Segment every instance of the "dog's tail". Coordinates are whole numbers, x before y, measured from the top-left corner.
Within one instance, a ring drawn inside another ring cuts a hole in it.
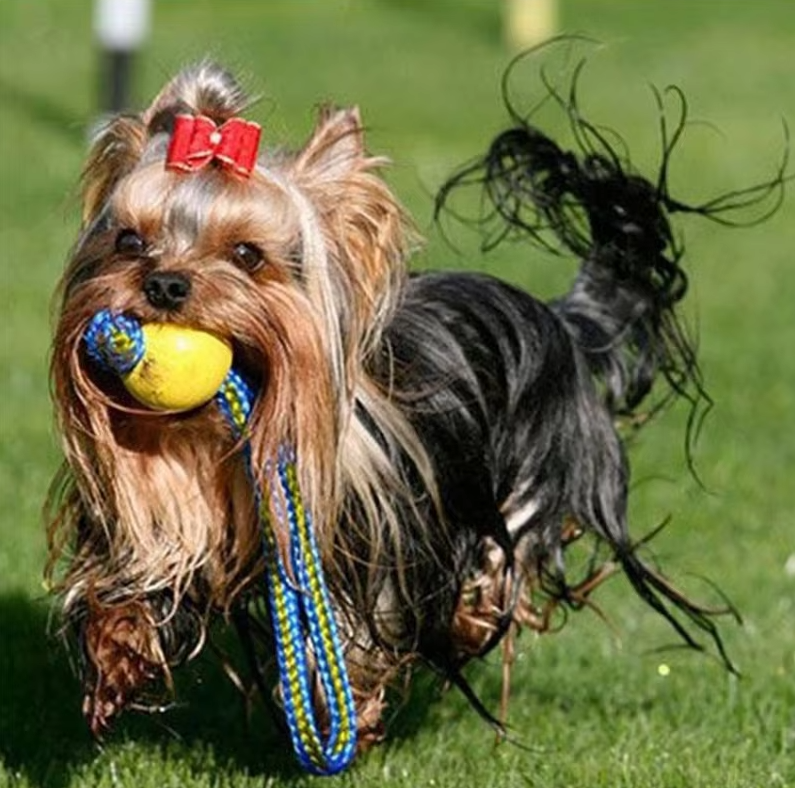
[[[573,254],[582,262],[579,273],[569,293],[551,305],[568,326],[595,376],[602,382],[606,404],[614,415],[639,425],[664,404],[680,396],[692,404],[687,446],[689,459],[693,429],[711,404],[702,380],[693,343],[674,309],[689,289],[687,277],[680,265],[683,249],[671,229],[670,216],[677,213],[699,214],[724,224],[734,224],[727,213],[755,205],[763,206],[748,223],[760,222],[779,207],[787,159],[772,179],[745,190],[731,193],[697,206],[676,201],[668,194],[667,177],[671,154],[686,124],[687,105],[679,89],[669,88],[665,93],[676,98],[679,110],[674,128],[667,128],[662,95],[655,92],[659,107],[663,152],[657,180],[652,182],[635,171],[624,149],[617,151],[603,131],[582,118],[576,103],[576,80],[567,99],[552,91],[551,95],[566,112],[578,150],[568,152],[508,106],[516,125],[495,138],[484,157],[462,169],[442,187],[437,198],[437,215],[455,186],[475,182],[482,184],[488,197],[486,214],[478,220],[486,230],[484,248],[490,248],[509,236],[521,235],[556,253]],[[659,377],[668,383],[667,391],[643,414],[637,412]]]

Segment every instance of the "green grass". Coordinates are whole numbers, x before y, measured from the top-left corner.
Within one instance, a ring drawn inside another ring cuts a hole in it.
[[[427,678],[420,681],[396,722],[393,741],[362,758],[338,783],[353,786],[523,786],[527,788],[772,788],[795,785],[795,578],[784,569],[795,548],[795,417],[792,392],[795,388],[795,206],[791,199],[770,223],[744,230],[728,230],[693,220],[680,224],[687,237],[692,285],[689,313],[699,327],[703,368],[717,405],[698,444],[697,459],[708,493],[688,476],[682,454],[683,413],[675,410],[649,429],[634,448],[635,477],[631,514],[638,535],[670,513],[673,522],[655,544],[669,574],[681,578],[708,576],[730,595],[745,617],[743,628],[725,622],[726,641],[744,676],[733,680],[713,659],[682,651],[654,651],[675,641],[671,632],[617,580],[597,595],[617,634],[587,612],[576,614],[561,634],[535,639],[525,634],[515,672],[511,724],[523,747],[494,745],[492,735],[454,691],[442,694]],[[39,508],[58,460],[46,387],[50,296],[77,225],[75,189],[98,82],[88,0],[1,0],[0,7],[0,387],[0,786],[107,787],[300,786],[314,781],[298,772],[261,709],[250,714],[213,659],[201,659],[182,674],[178,708],[162,716],[125,719],[101,752],[92,743],[80,717],[78,688],[61,645],[46,635],[49,607],[40,581],[46,546]],[[456,237],[464,256],[445,245],[430,221],[432,192],[451,169],[480,150],[505,121],[497,90],[507,59],[495,0],[270,0],[157,2],[153,37],[139,65],[137,89],[142,102],[181,64],[210,53],[251,75],[251,85],[265,97],[251,115],[266,124],[266,139],[297,144],[309,133],[315,106],[325,101],[361,105],[372,150],[394,159],[389,179],[429,238],[419,266],[488,268],[540,293],[556,293],[572,276],[572,267],[509,248],[481,260],[473,237]],[[771,173],[782,150],[781,115],[795,123],[795,81],[792,68],[795,16],[786,0],[643,0],[561,0],[564,27],[610,44],[594,56],[583,82],[583,103],[589,115],[620,130],[640,163],[651,168],[658,152],[655,111],[647,85],[675,82],[687,92],[694,120],[672,170],[674,195],[695,200],[751,183]],[[499,694],[499,665],[493,660],[468,672],[481,696],[493,707]]]

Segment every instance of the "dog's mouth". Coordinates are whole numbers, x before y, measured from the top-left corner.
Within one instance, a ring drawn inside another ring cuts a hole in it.
[[[143,323],[130,316],[103,311],[96,314],[83,335],[84,356],[91,378],[110,406],[129,413],[170,415],[193,414],[209,406],[221,395],[231,379],[245,379],[249,386],[259,386],[260,382],[250,371],[254,368],[251,350],[213,331],[172,323],[159,322]]]

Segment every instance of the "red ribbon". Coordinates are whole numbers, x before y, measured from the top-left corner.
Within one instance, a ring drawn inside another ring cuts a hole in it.
[[[257,154],[261,131],[259,124],[239,118],[231,118],[219,127],[213,120],[205,116],[177,115],[169,145],[166,158],[166,168],[186,172],[194,172],[202,168],[214,160],[243,176],[248,177],[256,164]]]

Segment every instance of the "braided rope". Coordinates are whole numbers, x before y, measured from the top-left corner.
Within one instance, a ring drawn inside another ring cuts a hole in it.
[[[145,352],[144,339],[141,326],[139,322],[122,314],[114,314],[108,310],[101,310],[94,315],[84,334],[84,343],[89,357],[100,366],[121,375],[128,373],[140,362]]]
[[[295,452],[291,447],[281,446],[276,459],[266,462],[267,491],[262,490],[253,467],[250,444],[245,440],[243,450],[248,474],[252,482],[267,564],[266,573],[271,617],[285,713],[294,751],[302,766],[315,774],[332,775],[344,770],[355,757],[357,737],[356,713],[339,634],[324,576],[310,512],[304,505],[299,486]],[[128,373],[144,356],[145,344],[140,324],[133,318],[103,310],[95,315],[83,337],[89,357],[101,366],[122,375]],[[255,394],[243,377],[232,368],[214,398],[236,438],[245,438]],[[316,670],[329,715],[329,730],[324,740],[315,712],[312,661]],[[277,523],[289,534],[291,574],[287,571],[277,546],[272,521],[274,514]]]

